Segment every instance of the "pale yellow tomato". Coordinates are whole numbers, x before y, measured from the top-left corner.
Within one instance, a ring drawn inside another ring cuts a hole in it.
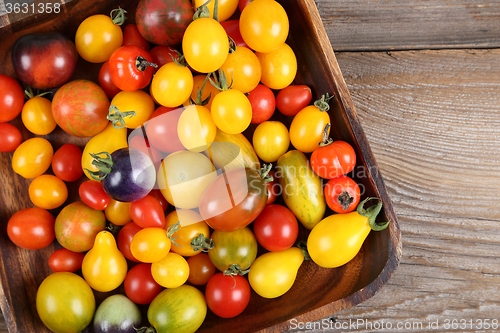
[[[279,157],[285,153],[289,149],[290,139],[288,129],[282,122],[276,121],[265,121],[257,126],[254,132],[252,140],[253,140],[253,146],[258,157],[265,162],[269,163],[277,161]]]

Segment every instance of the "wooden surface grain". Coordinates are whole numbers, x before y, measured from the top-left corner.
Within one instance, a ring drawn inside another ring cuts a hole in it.
[[[455,332],[495,331],[491,325],[494,320],[500,320],[500,258],[500,206],[497,200],[500,194],[500,51],[500,4],[495,1],[413,1],[409,4],[393,1],[317,0],[317,4],[361,121],[393,202],[402,232],[403,252],[400,265],[389,281],[375,296],[359,305],[336,314],[333,322],[326,320],[314,323],[294,323],[299,331],[382,332],[446,332],[446,323],[459,325]],[[7,333],[4,322],[0,322],[0,333]],[[488,318],[491,329],[485,329]]]

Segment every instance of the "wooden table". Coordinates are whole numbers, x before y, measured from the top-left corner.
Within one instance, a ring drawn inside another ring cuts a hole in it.
[[[316,323],[294,322],[295,331],[318,331],[327,327],[344,332],[442,332],[454,329],[461,332],[499,331],[500,309],[500,203],[500,73],[500,1],[455,0],[451,1],[428,0],[400,1],[317,0],[317,4],[364,129],[391,196],[402,231],[403,253],[400,265],[387,284],[373,297],[357,306],[333,315],[336,322],[324,320]],[[0,333],[6,333],[5,323],[0,320]]]

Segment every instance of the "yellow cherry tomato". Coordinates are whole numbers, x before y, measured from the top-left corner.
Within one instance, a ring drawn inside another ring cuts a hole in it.
[[[184,284],[187,280],[189,276],[189,266],[185,258],[178,254],[173,252],[169,252],[164,258],[158,261],[152,263],[151,267],[151,271],[153,278],[157,283],[166,288],[175,288],[179,287]]]
[[[153,263],[161,260],[169,253],[171,246],[171,241],[168,236],[168,231],[162,228],[148,227],[140,230],[134,235],[130,243],[130,249],[133,256],[141,262],[148,263]]]
[[[12,167],[15,172],[25,178],[34,178],[45,173],[51,164],[54,152],[51,144],[47,139],[39,137],[35,137],[26,140],[19,145],[13,153],[12,162]]]
[[[241,91],[234,89],[228,89],[222,91],[214,97],[211,108],[212,118],[217,127],[222,131],[228,134],[235,134],[242,133],[250,125],[252,117],[252,106],[246,95]]]
[[[186,257],[193,256],[201,252],[201,249],[196,251],[191,247],[191,241],[202,233],[208,239],[210,235],[210,229],[199,213],[195,210],[183,209],[177,209],[168,214],[165,219],[166,223],[166,228],[171,227],[178,223],[179,228],[173,235],[175,239],[171,246],[171,251]]]
[[[116,94],[111,101],[110,110],[108,117],[117,127],[124,126],[127,128],[134,129],[144,124],[155,110],[155,104],[153,99],[149,94],[142,90],[137,90],[133,91],[122,91]]]
[[[107,220],[117,226],[123,226],[132,220],[130,213],[130,208],[131,202],[121,202],[110,198],[110,201],[104,210],[104,213]]]
[[[266,53],[255,52],[260,62],[262,71],[261,78],[261,82],[269,88],[277,90],[283,89],[291,84],[295,78],[297,71],[297,60],[294,52],[288,44],[284,43],[273,51]]]
[[[52,105],[51,101],[43,97],[39,96],[34,96],[27,100],[23,106],[21,113],[21,118],[24,125],[31,133],[38,135],[46,135],[52,132],[56,128],[57,124],[54,119],[52,112]]]
[[[212,118],[210,111],[204,106],[193,104],[186,107],[182,112],[178,120],[177,131],[180,141],[185,148],[191,151],[197,152],[201,152],[209,148],[215,138],[216,134],[217,128]]]
[[[44,174],[35,178],[30,184],[28,190],[30,200],[35,206],[49,210],[57,208],[63,205],[63,203],[68,199],[68,190],[64,181],[53,175],[48,174]]]
[[[282,123],[278,121],[265,121],[258,125],[253,134],[253,146],[257,155],[258,155],[260,159],[267,163],[276,162],[280,156],[287,152],[290,142],[288,128]]]
[[[159,104],[166,107],[176,107],[182,105],[190,96],[193,89],[193,75],[191,71],[188,67],[176,62],[169,62],[160,67],[153,77],[150,88],[150,92],[154,100]]]
[[[218,8],[218,16],[217,18],[220,23],[230,18],[234,13],[238,7],[238,0],[219,0],[217,10]],[[214,9],[215,1],[211,0],[207,5],[208,9],[210,13],[210,18],[213,18]],[[197,8],[206,3],[206,0],[193,0],[193,7]]]
[[[237,46],[234,52],[230,53],[221,68],[222,71],[224,71],[228,84],[230,84],[232,89],[237,89],[244,93],[247,93],[253,90],[259,83],[261,79],[261,65],[259,59],[253,51],[243,46]]]

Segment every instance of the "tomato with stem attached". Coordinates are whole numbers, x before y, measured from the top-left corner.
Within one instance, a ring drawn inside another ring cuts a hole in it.
[[[151,55],[145,50],[138,46],[132,45],[126,45],[117,49],[110,55],[109,60],[110,77],[113,83],[120,89],[126,91],[133,91],[145,88],[150,83],[157,65],[153,63]]]
[[[360,187],[351,177],[344,175],[339,176],[329,180],[324,187],[325,200],[329,208],[338,213],[348,213],[354,211],[360,202]]]
[[[205,289],[205,296],[209,309],[218,316],[224,318],[232,318],[237,316],[243,312],[250,302],[251,290],[248,280],[244,277],[239,275],[235,275],[229,276],[219,272],[212,277],[208,282]]]

